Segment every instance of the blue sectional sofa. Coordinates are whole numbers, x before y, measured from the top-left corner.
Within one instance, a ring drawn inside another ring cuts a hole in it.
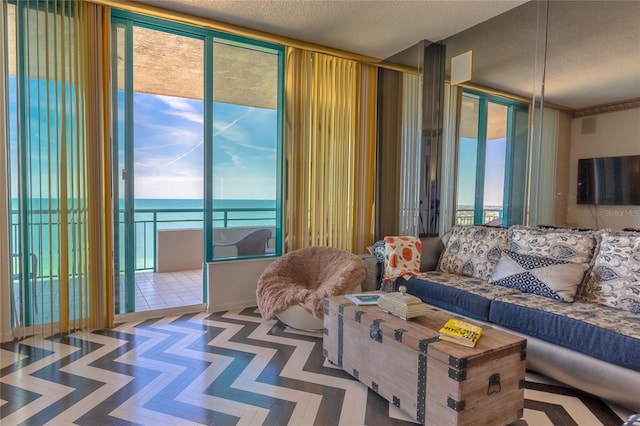
[[[422,257],[439,260],[432,271],[424,270],[395,280],[394,288],[404,285],[409,293],[430,304],[471,319],[524,336],[528,341],[527,367],[579,389],[620,404],[634,411],[640,411],[640,232],[603,230],[593,231],[515,226],[508,229],[479,226],[456,226],[437,244],[423,240]],[[378,267],[384,269],[382,257],[378,256]]]

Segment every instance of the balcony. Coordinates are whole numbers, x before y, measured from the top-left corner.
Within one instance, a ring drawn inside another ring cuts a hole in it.
[[[180,209],[154,209],[136,209],[134,214],[135,254],[135,298],[136,312],[198,304],[203,301],[203,274],[200,266],[192,269],[166,272],[158,272],[158,233],[163,231],[196,230],[202,233],[203,210],[190,208]],[[29,278],[21,286],[20,268],[20,255],[14,254],[12,267],[13,273],[12,298],[15,302],[14,314],[17,321],[22,317],[21,301],[26,294],[32,302],[28,312],[33,319],[30,323],[41,323],[57,316],[56,312],[50,312],[49,301],[52,293],[57,295],[58,287],[58,269],[56,259],[50,260],[50,252],[54,252],[57,247],[57,234],[53,231],[49,237],[49,222],[41,220],[46,217],[56,220],[59,215],[43,210],[29,210],[29,217],[33,237],[30,242],[32,254],[29,259]],[[234,208],[214,209],[213,219],[214,231],[214,243],[225,242],[239,235],[245,234],[258,227],[275,228],[275,208],[246,208]],[[15,210],[12,213],[12,247],[19,247],[19,212]],[[194,249],[202,255],[202,242]],[[124,243],[122,237],[119,251],[124,253]],[[124,222],[119,222],[120,229],[124,229]],[[55,250],[49,250],[50,245]],[[124,217],[121,211],[120,217]]]
[[[167,230],[202,230],[203,210],[190,208],[180,209],[145,209],[135,209],[134,231],[135,235],[135,285],[136,311],[160,309],[202,303],[202,272],[200,268],[192,268],[180,271],[158,272],[158,233]],[[43,250],[44,254],[40,255],[39,250],[32,250],[33,254],[30,258],[30,277],[28,281],[28,291],[20,285],[20,274],[13,273],[13,294],[16,301],[16,314],[20,316],[19,302],[26,292],[33,301],[34,308],[40,308],[43,312],[35,312],[39,317],[46,318],[50,315],[47,304],[39,302],[49,300],[50,292],[57,292],[57,265],[54,260],[51,271],[49,265],[48,250]],[[275,227],[275,208],[227,208],[214,210],[214,236],[224,238],[213,242],[226,242],[235,235],[241,235],[257,227]],[[455,221],[457,225],[473,225],[473,209],[462,209],[457,211]],[[502,217],[502,209],[484,209],[483,214],[483,224]],[[17,247],[19,239],[18,212],[13,211],[12,247]],[[48,239],[49,223],[41,222],[33,225],[35,229],[34,234]],[[18,255],[14,255],[13,270],[17,272],[20,268]],[[44,217],[47,212],[31,211],[31,216]],[[53,241],[58,236],[52,235]],[[124,224],[120,222],[121,230]],[[52,246],[57,247],[55,241]]]

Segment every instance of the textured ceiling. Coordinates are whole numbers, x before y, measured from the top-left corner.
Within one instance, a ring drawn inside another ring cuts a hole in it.
[[[156,30],[139,27],[133,27],[133,87],[136,92],[150,93],[196,99],[202,99],[204,91],[204,44],[202,40],[172,34],[160,33]],[[213,60],[216,65],[213,78],[214,101],[272,109],[277,109],[277,55],[264,51],[252,50],[216,41],[213,51]],[[120,89],[124,86],[124,37],[118,37],[117,42],[118,53],[117,72],[117,81]]]
[[[480,0],[476,1],[430,0],[402,1],[322,1],[272,0],[250,1],[232,0],[138,0],[138,2],[246,27],[329,47],[383,59],[399,57],[398,52],[411,52],[411,48],[424,40],[445,42],[447,53],[447,76],[451,57],[468,50],[473,50],[472,82],[529,98],[535,95],[539,97],[544,59],[544,40],[547,33],[545,100],[572,109],[579,109],[640,98],[640,0],[569,1],[553,0],[549,2],[549,21],[546,29],[545,8],[547,2],[500,1]],[[419,66],[418,55],[404,55],[403,64]]]
[[[530,2],[449,38],[445,40],[448,58],[473,49],[473,82],[482,85],[527,97],[540,94],[543,66],[545,62],[544,41],[547,33],[545,100],[568,108],[579,109],[640,98],[640,1],[550,1],[549,6],[548,31],[545,31],[545,2]],[[446,60],[447,74],[450,61]]]
[[[256,1],[228,0],[143,0],[138,2],[212,19],[316,44],[383,59],[413,45],[420,40],[439,41],[522,4],[524,0],[493,0],[469,1],[457,0],[433,1],[415,0],[411,1],[327,0],[320,1],[280,0],[262,0]]]

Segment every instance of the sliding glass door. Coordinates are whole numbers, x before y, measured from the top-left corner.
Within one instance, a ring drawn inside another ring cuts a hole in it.
[[[204,39],[135,25],[130,22],[116,22],[113,26],[114,105],[114,197],[114,221],[118,226],[114,276],[116,313],[121,313],[202,303],[201,285],[195,290],[189,281],[183,283],[176,277],[174,290],[167,282],[157,282],[150,273],[184,269],[201,268],[202,260],[188,263],[167,266],[164,262],[171,262],[172,256],[158,256],[168,250],[163,238],[165,230],[203,229],[203,125]],[[196,245],[190,251],[201,257],[201,238],[193,240]],[[149,274],[136,273],[149,270]]]
[[[210,259],[219,260],[239,257],[244,258],[272,254],[276,252],[276,236],[280,221],[277,207],[281,189],[280,171],[282,167],[279,141],[281,137],[280,118],[281,112],[280,79],[282,55],[270,49],[257,49],[236,41],[215,37],[212,46],[213,64],[213,154],[210,178],[213,214],[211,223],[213,247]]]
[[[283,51],[277,47],[176,23],[114,11],[112,20],[114,125],[113,135],[114,219],[116,226],[115,284],[116,314],[206,302],[206,291],[200,278],[197,291],[192,288],[193,278],[174,283],[178,288],[172,288],[168,281],[179,281],[180,271],[198,269],[208,261],[275,255],[280,241],[281,145]],[[253,235],[263,239],[256,243]]]

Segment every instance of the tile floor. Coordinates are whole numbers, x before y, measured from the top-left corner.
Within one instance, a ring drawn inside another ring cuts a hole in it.
[[[408,426],[415,425],[406,414],[338,367],[329,363],[323,355],[323,335],[292,330],[275,320],[264,321],[254,307],[210,314],[204,312],[121,323],[112,329],[42,339],[37,337],[2,343],[0,347],[0,422],[1,426],[26,425],[138,426],[235,425],[296,426],[333,425]],[[536,374],[527,373],[525,384],[523,417],[509,426],[619,426],[631,415],[629,411]]]
[[[150,271],[140,272],[136,273],[136,287],[135,300],[136,312],[185,306],[203,303],[203,272],[199,269],[185,271],[161,273]]]

